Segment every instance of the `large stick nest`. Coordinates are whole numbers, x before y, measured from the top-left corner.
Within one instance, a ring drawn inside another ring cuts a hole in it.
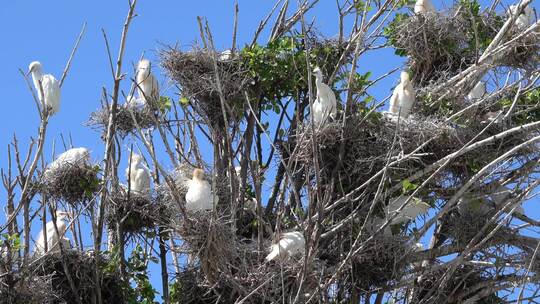
[[[76,299],[69,283],[63,267],[62,260],[66,263],[68,269],[79,299],[83,303],[92,303],[92,299],[95,295],[95,288],[96,284],[94,280],[95,264],[93,254],[89,253],[83,253],[72,250],[66,250],[63,254],[57,253],[49,253],[32,261],[28,266],[20,270],[20,279],[25,281],[20,284],[34,284],[32,291],[35,295],[43,295],[43,302],[22,302],[25,303],[77,303]],[[115,274],[103,273],[101,279],[101,288],[103,303],[124,303],[124,298],[122,288],[122,283],[119,277]]]
[[[113,227],[118,223],[120,223],[124,233],[140,233],[147,229],[155,228],[159,223],[162,214],[160,205],[149,195],[144,195],[136,193],[132,191],[128,192],[125,188],[109,195],[109,202],[107,205],[106,216],[106,220],[109,226]]]
[[[245,86],[251,81],[242,65],[239,57],[232,58],[228,60],[219,60],[220,54],[203,49],[194,48],[192,51],[184,52],[171,48],[162,52],[162,65],[169,73],[171,77],[181,85],[182,95],[192,101],[198,112],[210,122],[215,127],[225,127],[223,117],[220,96],[216,74],[218,75],[222,96],[226,99],[224,105],[228,115],[228,119],[233,121],[240,119],[241,112],[243,109],[243,99],[242,92]],[[216,60],[217,72],[214,64]]]
[[[142,129],[147,129],[153,127],[157,118],[156,113],[149,106],[132,106],[123,104],[125,105],[118,105],[115,119],[116,131],[122,138],[131,133],[137,133],[138,127]],[[90,114],[90,120],[86,123],[90,126],[93,126],[100,129],[106,136],[109,120],[110,112],[109,108],[105,107]]]
[[[42,181],[40,186],[41,192],[55,200],[62,200],[73,205],[86,202],[92,198],[99,188],[100,182],[97,175],[99,168],[93,166],[86,163],[78,162],[73,163],[67,163],[61,164],[53,168],[47,168],[43,175]]]

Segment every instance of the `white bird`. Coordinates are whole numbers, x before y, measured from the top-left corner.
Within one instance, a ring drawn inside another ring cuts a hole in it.
[[[333,119],[335,119],[337,112],[337,105],[335,93],[333,91],[327,84],[323,83],[323,78],[322,71],[317,66],[313,71],[316,77],[317,97],[313,104],[313,113],[312,117],[316,125],[319,126],[324,123],[325,123],[329,116]]]
[[[204,171],[197,168],[193,170],[193,175],[192,179],[188,183],[188,190],[185,196],[186,204],[186,209],[189,211],[193,211],[212,210],[214,205],[218,202],[218,197],[213,194],[210,184],[204,178]]]
[[[416,243],[411,246],[413,252],[420,252],[424,250],[424,247],[422,243]],[[415,269],[420,268],[422,265],[422,261],[419,261],[411,263],[411,266]]]
[[[277,258],[281,260],[299,254],[303,254],[305,250],[305,239],[303,233],[299,231],[294,231],[281,234],[280,238],[277,244],[273,244],[270,248],[270,253],[266,256],[265,261],[271,261]]]
[[[66,151],[59,155],[47,168],[44,174],[47,174],[65,165],[83,165],[87,164],[90,160],[90,153],[88,149],[83,147],[73,148]]]
[[[409,74],[403,70],[400,75],[400,83],[396,86],[390,99],[390,104],[389,111],[392,115],[399,116],[405,119],[409,114],[415,102],[415,91],[410,81]]]
[[[233,52],[229,49],[225,50],[220,53],[219,52],[218,61],[224,62],[222,61],[228,61],[233,59],[236,55],[232,53]]]
[[[416,14],[431,13],[435,13],[436,11],[435,7],[434,6],[431,1],[432,0],[417,0],[414,7],[414,13]]]
[[[143,59],[139,61],[137,68],[137,73],[136,77],[137,87],[138,94],[140,99],[145,102],[151,101],[155,101],[159,100],[159,86],[157,81],[151,71],[151,65],[150,61],[146,59]]]
[[[534,14],[533,9],[528,6],[526,6],[523,10],[521,14],[516,18],[515,23],[514,23],[517,29],[522,31],[528,28],[534,21]],[[512,15],[516,14],[517,10],[517,5],[510,5],[509,10]]]
[[[417,198],[412,197],[406,205],[405,204],[409,198],[408,196],[402,196],[390,200],[389,204],[386,208],[387,218],[389,219],[394,217],[390,222],[391,225],[394,225],[404,223],[426,213],[429,209],[430,205],[424,202]],[[404,205],[406,206],[398,213],[398,209]]]
[[[61,242],[63,249],[71,249],[71,244],[69,239],[65,235],[67,228],[65,221],[70,214],[70,213],[63,211],[56,211],[56,225],[58,229],[58,233],[57,235],[53,220],[46,223],[46,236],[47,252],[45,252],[45,234],[42,228],[40,232],[36,244],[35,253],[41,256],[49,252],[60,252],[60,246],[58,245],[59,241]]]
[[[486,87],[484,82],[480,81],[479,81],[469,93],[468,92],[467,99],[470,101],[482,98],[486,93]]]
[[[141,156],[132,152],[130,164],[126,170],[126,176],[129,181],[129,189],[134,193],[141,195],[150,195],[150,174],[147,169],[142,163],[142,156]]]
[[[57,79],[51,74],[47,74],[43,75],[42,66],[40,62],[34,61],[29,65],[29,69],[28,73],[31,74],[34,86],[38,94],[39,101],[46,106],[49,110],[51,115],[53,115],[59,111],[60,107],[60,98],[61,96],[59,83]],[[41,89],[40,86],[40,81],[41,83]]]

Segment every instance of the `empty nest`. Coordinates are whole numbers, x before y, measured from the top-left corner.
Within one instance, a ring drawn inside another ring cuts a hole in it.
[[[118,105],[117,108],[115,124],[116,124],[116,132],[122,137],[124,137],[131,133],[137,133],[138,128],[145,129],[152,128],[155,124],[156,116],[154,111],[149,106],[130,106],[123,104],[125,105]],[[102,130],[106,134],[108,125],[110,112],[108,108],[105,107],[90,114],[90,118],[87,124],[98,128]]]

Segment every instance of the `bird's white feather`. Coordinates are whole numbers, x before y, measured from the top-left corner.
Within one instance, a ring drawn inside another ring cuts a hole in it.
[[[387,215],[389,219],[393,217],[396,213],[397,215],[391,221],[391,225],[404,223],[426,213],[429,209],[430,205],[414,197],[409,200],[409,196],[402,196],[390,200],[389,204],[386,209]],[[405,205],[402,210],[398,212],[399,209]]]
[[[436,10],[431,0],[417,0],[414,7],[414,12],[417,14],[429,13],[433,13],[437,11]]]
[[[486,91],[486,87],[484,82],[480,81],[479,81],[469,93],[467,96],[468,101],[469,100],[473,100],[482,98],[485,95]]]
[[[396,116],[400,116],[402,118],[407,118],[410,113],[413,106],[415,102],[415,91],[412,85],[406,72],[401,72],[401,80],[399,84],[395,87],[392,95],[390,101],[389,113]]]
[[[313,72],[315,73],[316,81],[317,95],[316,99],[313,104],[313,112],[312,117],[315,124],[319,126],[328,121],[328,117],[335,119],[337,112],[337,102],[335,94],[331,88],[327,84],[323,83],[323,78],[322,73],[318,67]]]
[[[279,241],[271,246],[270,253],[265,257],[266,261],[269,261],[277,259],[283,259],[299,254],[303,254],[305,250],[305,239],[303,233],[299,231],[293,231],[291,232],[287,232],[282,234]]]
[[[205,180],[201,180],[193,179],[188,182],[188,190],[185,196],[186,202],[186,209],[189,211],[193,211],[212,210],[216,199],[213,194],[210,184]]]
[[[39,234],[36,242],[36,246],[35,250],[36,254],[40,256],[45,254],[45,242],[47,245],[47,252],[59,252],[60,248],[59,241],[62,242],[62,246],[66,249],[72,248],[68,238],[65,235],[67,228],[65,221],[66,219],[67,213],[63,212],[57,212],[56,217],[56,225],[58,230],[57,234],[52,220],[46,223],[46,234],[42,229]],[[45,241],[45,233],[47,238]]]
[[[137,88],[138,94],[140,99],[146,102],[150,100],[155,101],[159,99],[159,86],[157,80],[153,74],[151,70],[151,65],[149,61],[143,58],[138,64],[136,80],[137,84]]]

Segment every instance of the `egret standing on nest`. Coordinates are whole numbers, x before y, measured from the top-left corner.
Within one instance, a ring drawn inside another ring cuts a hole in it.
[[[217,203],[218,197],[213,194],[210,184],[204,178],[204,171],[197,168],[193,170],[193,175],[192,179],[188,183],[188,190],[185,196],[186,204],[186,209],[189,211],[197,211],[212,210],[215,203]]]
[[[400,83],[396,86],[390,99],[390,103],[389,112],[392,115],[399,116],[403,118],[407,118],[415,102],[415,91],[410,80],[409,75],[406,71],[402,71],[400,75]]]
[[[335,93],[333,91],[327,84],[323,83],[323,78],[322,71],[317,66],[313,71],[316,77],[317,97],[313,104],[313,112],[312,117],[314,121],[315,125],[319,126],[326,122],[329,116],[333,119],[335,119],[337,112],[337,105]]]
[[[36,243],[36,247],[35,251],[40,257],[48,252],[60,252],[60,246],[58,245],[59,241],[61,242],[63,249],[71,249],[71,244],[69,239],[65,235],[67,228],[65,221],[70,214],[70,213],[63,211],[56,211],[55,215],[56,217],[56,225],[58,230],[57,234],[54,223],[52,220],[46,223],[46,236],[47,252],[45,252],[45,234],[42,228],[40,232]]]
[[[134,193],[141,195],[150,195],[150,174],[147,169],[142,163],[142,156],[138,154],[132,153],[129,167],[126,170],[126,176],[129,181],[129,189]]]
[[[53,115],[59,111],[60,107],[60,88],[58,80],[51,74],[47,74],[43,75],[42,66],[40,62],[34,61],[29,65],[29,69],[28,74],[31,74],[34,86],[38,94],[39,101],[46,107],[51,115]]]
[[[265,257],[266,261],[271,261],[276,259],[282,260],[295,255],[299,254],[303,254],[305,250],[305,239],[303,233],[299,231],[293,231],[281,234],[279,241],[275,244],[270,247],[270,253]]]
[[[159,98],[159,86],[157,81],[151,71],[151,65],[150,61],[146,59],[143,59],[139,61],[137,68],[137,73],[136,78],[138,95],[140,100],[145,102],[152,101],[157,101]]]
[[[467,96],[467,99],[471,101],[473,100],[482,98],[486,93],[486,87],[484,82],[480,81],[479,81],[469,93]]]
[[[415,14],[434,13],[436,12],[436,10],[434,6],[431,1],[432,0],[417,0],[414,7],[414,12]]]
[[[83,165],[87,164],[90,160],[90,154],[88,149],[83,147],[73,148],[66,151],[59,155],[48,167],[45,172],[46,173],[51,170],[54,170],[65,165]]]

